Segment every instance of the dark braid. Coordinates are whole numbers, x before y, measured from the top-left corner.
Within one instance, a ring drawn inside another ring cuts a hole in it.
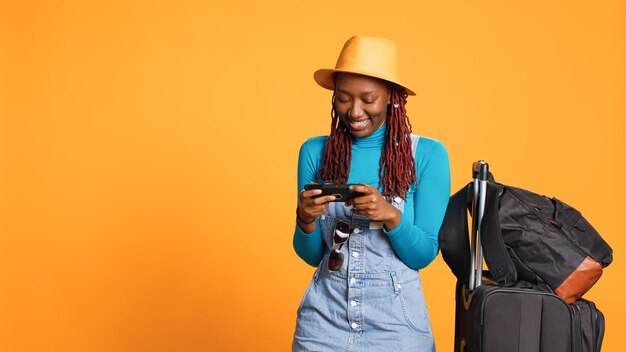
[[[414,158],[412,154],[411,141],[410,135],[412,131],[412,127],[406,113],[405,107],[406,103],[406,92],[391,88],[391,106],[388,107],[387,128],[385,141],[383,146],[382,155],[380,162],[380,173],[379,177],[383,186],[383,196],[399,196],[405,199],[411,184],[416,181]],[[397,104],[397,109],[393,106]]]
[[[342,184],[347,182],[351,159],[351,152],[352,140],[351,135],[347,127],[339,118],[335,106],[336,95],[334,92],[332,98],[331,121],[331,132],[326,142],[323,159],[323,163],[320,172],[320,179],[325,182],[330,181],[337,184]]]
[[[388,107],[386,123],[387,127],[385,140],[380,161],[380,178],[383,189],[383,196],[401,197],[405,199],[411,184],[416,181],[414,157],[413,159],[410,136],[412,128],[405,109],[407,95],[404,89],[395,85],[390,87],[391,103]],[[339,118],[335,106],[335,94],[333,94],[331,116],[331,132],[326,142],[321,170],[318,177],[324,181],[331,181],[338,184],[347,183],[351,158],[352,137],[348,129]],[[395,103],[398,107],[394,108]]]

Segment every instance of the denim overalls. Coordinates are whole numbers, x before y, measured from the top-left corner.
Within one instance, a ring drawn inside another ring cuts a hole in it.
[[[305,293],[299,308],[292,349],[296,351],[403,351],[430,352],[435,350],[427,309],[422,290],[419,272],[406,266],[395,253],[389,239],[382,229],[382,223],[369,221],[366,217],[355,214],[341,202],[331,202],[327,213],[320,217],[319,223],[326,246],[324,255]],[[340,219],[351,225],[352,233],[348,241],[340,248],[345,260],[339,272],[328,272],[328,262],[335,222]],[[403,213],[404,201],[399,196],[392,200],[392,205]],[[417,144],[417,137],[412,135],[413,155]]]

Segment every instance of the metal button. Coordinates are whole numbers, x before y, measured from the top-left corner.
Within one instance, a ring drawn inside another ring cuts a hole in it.
[[[355,251],[353,251],[351,255],[353,256],[351,257],[357,258],[359,255],[359,253]]]
[[[355,228],[353,231],[354,234],[358,234],[362,231],[358,228]]]
[[[353,300],[351,300],[350,303],[351,306],[353,307],[357,305],[358,303],[357,301]]]
[[[350,279],[350,284],[352,284],[357,283],[355,282],[357,281],[354,277]]]
[[[400,286],[402,285],[398,284],[395,286],[399,289],[402,287]]]
[[[321,220],[325,220],[325,215],[322,215],[321,218]]]
[[[351,325],[352,328],[354,329],[358,328],[358,324],[353,322]]]

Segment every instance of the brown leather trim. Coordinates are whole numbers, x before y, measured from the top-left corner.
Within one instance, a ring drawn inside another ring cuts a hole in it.
[[[595,284],[602,274],[602,266],[596,261],[590,257],[588,255],[579,266],[555,289],[555,293],[562,298],[568,303],[571,304],[580,298]]]

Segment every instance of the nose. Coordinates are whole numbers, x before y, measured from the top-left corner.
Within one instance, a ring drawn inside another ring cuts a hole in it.
[[[363,110],[359,103],[356,100],[352,105],[348,111],[348,113],[349,117],[357,119],[363,115]]]

